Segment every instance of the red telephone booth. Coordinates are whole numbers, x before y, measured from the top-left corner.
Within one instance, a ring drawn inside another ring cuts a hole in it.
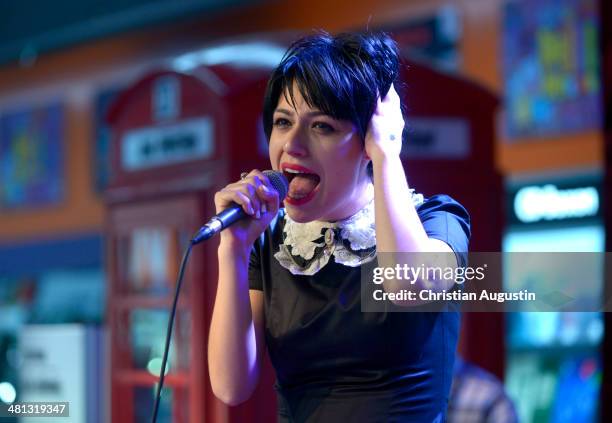
[[[111,338],[111,410],[113,422],[150,421],[176,276],[182,253],[194,233],[214,212],[213,194],[229,181],[237,179],[241,171],[269,167],[267,149],[258,147],[265,142],[260,122],[262,101],[269,70],[259,69],[242,70],[228,66],[199,67],[190,74],[159,70],[145,76],[121,94],[111,108],[108,118],[113,133],[112,153],[113,181],[105,194],[108,212],[107,227],[109,279],[108,316]],[[207,336],[217,282],[217,237],[194,248],[184,276],[158,422],[215,422],[273,421],[276,414],[272,367],[267,361],[260,386],[250,401],[237,407],[227,407],[212,394],[207,369]]]
[[[404,166],[409,184],[427,197],[441,192],[448,194],[464,205],[470,214],[472,234],[469,251],[486,252],[501,252],[503,220],[503,179],[495,167],[495,115],[498,102],[497,97],[479,85],[455,75],[446,74],[415,62],[410,62],[403,69],[402,80],[406,83],[402,95],[407,108],[406,139],[402,153]],[[462,333],[459,350],[465,357],[501,377],[504,373],[503,316],[499,313],[464,313],[462,319]]]

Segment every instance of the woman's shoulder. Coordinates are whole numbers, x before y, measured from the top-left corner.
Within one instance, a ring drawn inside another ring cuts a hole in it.
[[[469,213],[464,206],[452,197],[446,194],[437,194],[426,198],[417,208],[418,215],[428,236],[432,238],[440,239],[450,245],[454,252],[467,252],[471,235],[471,222]],[[467,258],[461,258],[463,262]]]
[[[444,193],[439,193],[429,196],[424,196],[423,201],[419,207],[420,208],[424,206],[442,205],[451,204],[457,204],[462,205],[456,199],[449,195]]]
[[[461,203],[449,195],[447,194],[436,194],[428,197],[424,197],[423,201],[418,205],[416,209],[419,216],[424,217],[436,213],[449,213],[466,220],[469,225],[470,219],[468,211]]]

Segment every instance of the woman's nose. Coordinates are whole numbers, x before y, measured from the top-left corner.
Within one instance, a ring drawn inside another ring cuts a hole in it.
[[[299,130],[294,130],[288,137],[283,147],[283,151],[291,156],[300,157],[306,156],[308,152],[305,143],[306,145],[305,135]]]

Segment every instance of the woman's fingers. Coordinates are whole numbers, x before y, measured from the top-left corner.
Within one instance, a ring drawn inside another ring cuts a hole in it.
[[[279,201],[279,196],[277,191],[273,189],[268,188],[267,186],[262,184],[258,189],[258,195],[262,202],[262,212],[265,213],[270,212],[275,213],[278,211]]]
[[[264,204],[264,200],[260,198],[259,193],[259,187],[265,183],[261,181],[263,181],[265,177],[262,173],[255,169],[254,169],[245,177],[239,182],[245,187],[252,202],[255,212],[255,217],[258,218],[265,212],[262,209]]]
[[[250,197],[239,190],[233,189],[231,185],[228,186],[219,191],[215,195],[215,203],[217,207],[217,213],[219,213],[223,210],[227,208],[231,203],[235,203],[242,206],[243,210],[249,215],[253,215],[255,211]]]
[[[405,124],[402,113],[400,98],[392,83],[387,93],[377,99],[376,108],[368,125],[365,142],[365,153],[367,158],[372,158],[373,152],[381,150],[393,155],[401,153],[402,139],[402,135]]]
[[[269,187],[270,186],[270,182],[268,177],[262,172],[257,169],[253,169],[248,175],[248,177],[252,177],[258,179],[258,182],[262,183],[268,186]]]
[[[242,206],[243,210],[248,214],[256,218],[260,218],[265,213],[278,211],[279,203],[278,193],[271,185],[268,177],[259,170],[254,169],[236,182],[228,185],[219,192],[215,194],[215,203],[217,206],[217,212],[226,208],[233,202]]]
[[[399,101],[399,95],[394,87],[394,84],[391,84],[390,88],[385,98],[385,100],[390,101]]]
[[[260,212],[263,214],[268,212],[272,212],[276,213],[279,204],[278,193],[272,186],[268,177],[262,172],[254,168],[245,179],[252,178],[255,182],[257,189],[257,195],[261,205]]]
[[[392,130],[401,132],[405,125],[401,109],[401,101],[399,95],[395,89],[393,84],[391,84],[390,88],[385,97],[378,100],[374,115],[381,117],[385,117],[384,125],[390,128],[396,128]]]
[[[240,186],[241,192],[248,196],[251,202],[254,212],[253,216],[256,218],[259,218],[261,214],[261,203],[257,194],[257,189],[256,184],[250,181],[249,182],[243,181]]]

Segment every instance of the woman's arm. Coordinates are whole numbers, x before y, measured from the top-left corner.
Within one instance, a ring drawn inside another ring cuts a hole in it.
[[[455,267],[457,265],[452,249],[445,242],[429,237],[425,231],[413,203],[400,157],[401,145],[401,136],[404,124],[401,112],[399,96],[392,85],[386,97],[378,102],[377,108],[372,118],[366,139],[366,151],[373,163],[377,252],[381,253],[382,265],[395,265],[399,260],[417,257],[413,254],[401,256],[401,253],[437,252],[450,254],[426,254],[421,257],[427,260],[437,261],[424,264],[431,266]],[[421,280],[411,286],[395,281],[385,285],[385,290],[392,291],[403,289],[417,289],[430,288],[436,290],[448,289],[453,282],[437,281],[431,285],[427,281]],[[401,305],[417,305],[416,301]]]
[[[278,211],[279,203],[278,193],[271,188],[269,181],[260,171],[253,170],[249,175],[236,183],[231,184],[215,194],[215,202],[217,213],[226,208],[233,202],[242,205],[245,211],[253,217],[236,223],[220,234],[221,239],[218,251],[219,276],[208,341],[208,363],[210,380],[214,394],[226,404],[235,405],[247,400],[255,389],[258,382],[265,345],[263,333],[263,292],[249,289],[248,271],[251,246],[269,224]]]
[[[208,359],[211,384],[215,396],[228,405],[235,405],[248,400],[258,383],[265,342],[263,334],[263,292],[249,289],[248,282],[248,253],[235,250],[222,242],[218,248],[219,270],[219,277],[208,342]]]

